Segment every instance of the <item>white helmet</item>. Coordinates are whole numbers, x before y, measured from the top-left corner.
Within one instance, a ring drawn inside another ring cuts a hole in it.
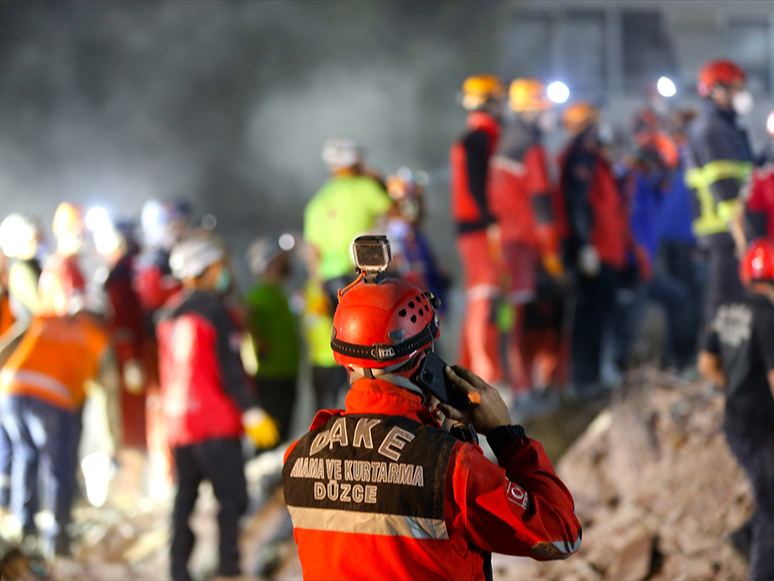
[[[172,250],[169,261],[172,272],[175,277],[181,280],[195,278],[199,276],[210,266],[224,259],[226,253],[224,247],[210,236],[194,236],[176,244]]]
[[[255,276],[263,275],[271,261],[284,252],[277,239],[265,237],[254,240],[250,245],[247,252],[248,263],[251,273]]]
[[[37,224],[31,217],[18,213],[14,213],[5,218],[0,225],[0,248],[5,255],[10,258],[16,257],[26,259],[34,257],[41,235],[41,231]]]
[[[363,151],[361,146],[351,139],[330,138],[325,142],[322,153],[322,158],[328,169],[331,171],[350,168],[362,162],[363,158]]]

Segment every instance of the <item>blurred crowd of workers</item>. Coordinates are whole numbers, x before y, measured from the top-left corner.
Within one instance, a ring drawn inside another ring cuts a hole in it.
[[[356,279],[350,243],[364,233],[387,233],[394,253],[391,273],[439,297],[442,317],[451,280],[434,256],[423,228],[425,212],[424,176],[403,168],[386,180],[365,165],[362,147],[349,139],[330,139],[321,155],[331,175],[305,208],[303,237],[261,238],[250,244],[246,259],[257,283],[241,296],[237,290],[230,250],[213,231],[193,225],[191,206],[184,202],[147,201],[138,226],[87,215],[77,204],[62,203],[52,223],[57,249],[41,263],[42,229],[32,217],[14,213],[0,224],[2,302],[0,311],[0,504],[16,516],[24,539],[34,539],[48,555],[70,551],[68,524],[81,470],[89,500],[104,501],[107,486],[88,476],[109,473],[116,458],[127,489],[166,490],[177,484],[172,520],[171,577],[189,580],[187,565],[195,541],[189,522],[202,480],[209,480],[220,505],[220,576],[239,574],[238,523],[248,503],[244,471],[244,436],[258,449],[269,449],[290,438],[302,352],[308,357],[316,409],[337,408],[349,379],[331,351],[331,325],[340,290]],[[724,337],[737,347],[753,333],[739,330],[741,311],[722,308],[747,300],[738,265],[750,242],[774,235],[774,176],[769,165],[774,146],[756,158],[736,118],[747,105],[744,71],[730,61],[712,61],[699,72],[700,111],[677,110],[666,116],[647,106],[636,115],[628,139],[610,138],[596,106],[579,101],[558,111],[537,79],[515,79],[508,89],[495,76],[470,76],[463,85],[462,104],[469,112],[466,128],[451,150],[451,210],[463,272],[465,308],[460,330],[459,362],[491,385],[510,386],[516,415],[536,409],[560,392],[579,399],[596,396],[608,379],[626,370],[642,334],[645,306],[652,300],[665,310],[666,336],[662,365],[687,373],[695,367],[697,348],[703,346],[702,371],[717,379],[730,356],[721,354]],[[735,408],[736,441],[748,442],[750,417],[774,446],[774,399],[760,392]],[[756,484],[756,495],[771,517],[773,455],[764,460],[750,450],[740,458]],[[544,135],[560,121],[569,138],[555,164],[544,145]],[[749,533],[758,554],[774,554],[753,541],[774,522],[756,514]],[[108,443],[81,438],[98,416],[104,418]],[[40,535],[34,518],[42,503],[54,513],[54,524]],[[288,295],[288,282],[303,261],[305,275],[298,301]],[[103,262],[99,277],[85,276],[86,254]],[[737,369],[724,375],[732,382],[746,371]],[[767,127],[774,140],[774,113]],[[753,566],[767,567],[763,556]]]
[[[643,328],[643,308],[649,300],[661,304],[665,312],[666,338],[662,364],[692,374],[699,348],[699,372],[728,390],[724,430],[732,450],[750,478],[757,503],[751,521],[732,535],[733,544],[751,560],[750,579],[774,579],[774,289],[774,183],[772,142],[756,157],[739,118],[752,109],[743,69],[729,60],[713,60],[701,68],[696,85],[703,104],[698,112],[678,110],[664,120],[653,107],[641,110],[634,119],[631,139],[624,149],[606,134],[599,110],[587,102],[571,103],[563,108],[560,120],[570,139],[559,156],[555,174],[543,145],[543,131],[552,124],[553,107],[542,84],[532,79],[515,79],[508,90],[493,76],[470,77],[463,86],[463,105],[470,110],[466,130],[451,150],[452,211],[457,227],[457,244],[465,275],[466,309],[462,332],[461,361],[488,382],[508,381],[518,396],[516,411],[548,393],[539,388],[566,385],[571,397],[595,397],[609,380],[603,372],[608,361],[616,372],[624,371]],[[774,111],[767,120],[767,131],[774,141]],[[504,301],[510,306],[510,316],[502,316]],[[502,334],[509,336],[501,358]]]

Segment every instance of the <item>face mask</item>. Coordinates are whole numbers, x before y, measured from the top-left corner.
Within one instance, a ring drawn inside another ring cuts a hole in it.
[[[614,132],[611,126],[607,123],[603,121],[597,125],[597,134],[598,140],[601,145],[606,145],[612,143],[614,139]]]
[[[736,93],[733,98],[732,103],[733,108],[737,115],[744,116],[750,113],[754,104],[754,100],[750,92],[746,90],[743,90]]]
[[[222,269],[220,274],[215,284],[215,290],[218,294],[222,294],[226,293],[229,289],[231,285],[232,280],[231,273],[226,269]]]
[[[558,110],[552,109],[540,113],[537,123],[540,130],[544,133],[549,133],[553,131],[557,128],[559,120]]]

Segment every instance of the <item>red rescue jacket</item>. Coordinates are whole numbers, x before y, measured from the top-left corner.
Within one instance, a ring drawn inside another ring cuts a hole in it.
[[[195,292],[183,293],[172,299],[157,327],[157,335],[159,346],[159,365],[162,403],[171,447],[184,446],[212,439],[229,438],[240,438],[243,433],[241,417],[243,411],[255,405],[254,394],[250,393],[239,357],[239,336],[222,301],[214,293]]]
[[[480,111],[475,111],[468,115],[466,133],[451,147],[450,158],[451,180],[451,204],[452,216],[457,225],[458,233],[463,233],[485,229],[495,221],[490,211],[487,198],[489,162],[498,144],[500,133],[499,123],[490,114]]]
[[[625,268],[627,261],[627,250],[632,244],[628,224],[627,212],[609,163],[601,154],[584,149],[582,136],[573,140],[559,158],[561,171],[559,204],[561,208],[559,218],[562,237],[578,247],[589,243],[594,246],[602,263],[618,270]]]
[[[549,177],[546,153],[537,130],[518,121],[505,133],[500,148],[490,161],[490,176],[491,186],[489,190],[490,205],[498,222],[503,242],[520,242],[531,246],[543,253],[558,251],[554,222],[551,193],[553,189]]]
[[[347,410],[325,410],[318,413],[308,434],[291,446],[286,454],[283,475],[285,497],[292,517],[304,579],[423,580],[482,579],[485,551],[545,559],[566,558],[580,548],[581,530],[570,493],[556,475],[540,444],[527,438],[516,440],[499,453],[499,466],[486,459],[478,445],[458,441],[442,430],[416,394],[381,380],[360,379],[352,387],[346,399]]]

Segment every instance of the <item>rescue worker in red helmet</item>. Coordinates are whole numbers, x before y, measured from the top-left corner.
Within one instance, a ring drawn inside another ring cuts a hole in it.
[[[513,425],[498,392],[464,367],[436,367],[437,379],[462,400],[462,412],[444,404],[442,413],[456,421],[466,421],[486,437],[498,460],[499,466],[487,459],[474,441],[461,441],[442,429],[433,410],[435,399],[420,384],[427,379],[425,363],[438,360],[431,351],[439,332],[433,297],[406,281],[383,277],[388,259],[377,267],[361,265],[361,278],[343,291],[334,319],[332,345],[337,362],[349,370],[351,385],[344,410],[323,410],[316,415],[309,432],[287,450],[283,472],[284,496],[292,517],[304,579],[482,579],[488,551],[542,559],[566,558],[579,549],[581,532],[570,493],[556,475],[540,444],[527,437],[521,427]],[[472,429],[459,432],[472,437]]]
[[[727,60],[713,60],[704,65],[698,75],[698,93],[704,99],[703,108],[689,130],[686,185],[691,189],[694,215],[693,230],[700,246],[708,252],[709,268],[709,280],[704,317],[705,325],[711,321],[719,304],[739,299],[744,291],[738,276],[738,262],[735,250],[735,236],[737,247],[744,249],[741,232],[729,227],[741,211],[740,191],[750,177],[754,164],[747,134],[738,124],[738,116],[747,113],[751,105],[751,98],[745,90],[745,72],[736,64]]]
[[[500,290],[499,264],[501,253],[500,231],[488,200],[489,179],[489,161],[498,147],[505,89],[499,79],[490,75],[480,75],[467,78],[463,85],[463,105],[469,112],[465,131],[452,147],[450,155],[451,177],[451,210],[457,233],[457,247],[463,267],[466,306],[460,344],[460,356],[463,363],[489,383],[502,379],[502,369],[498,357],[499,335],[492,312]]]
[[[559,243],[555,225],[552,199],[553,187],[549,175],[548,159],[542,141],[543,128],[551,117],[553,105],[547,95],[545,87],[538,79],[515,79],[510,85],[508,105],[517,117],[507,128],[496,153],[490,162],[491,184],[489,198],[501,232],[503,265],[508,278],[508,300],[515,310],[515,321],[508,342],[508,368],[512,387],[518,394],[526,394],[530,388],[532,375],[530,351],[524,341],[526,307],[536,299],[538,270],[542,268],[549,276],[558,277],[564,272],[559,256]]]
[[[749,580],[774,580],[774,349],[774,242],[770,239],[762,239],[753,243],[741,262],[740,277],[747,289],[742,298],[719,305],[699,357],[699,371],[708,379],[726,390],[726,400],[724,429],[730,448],[747,473],[754,493],[755,509],[749,522],[730,536],[735,547],[744,553],[749,552]]]
[[[755,169],[750,183],[744,192],[744,210],[743,227],[747,241],[753,241],[762,237],[774,238],[774,109],[767,117],[766,129],[770,139],[766,152],[759,167]]]

